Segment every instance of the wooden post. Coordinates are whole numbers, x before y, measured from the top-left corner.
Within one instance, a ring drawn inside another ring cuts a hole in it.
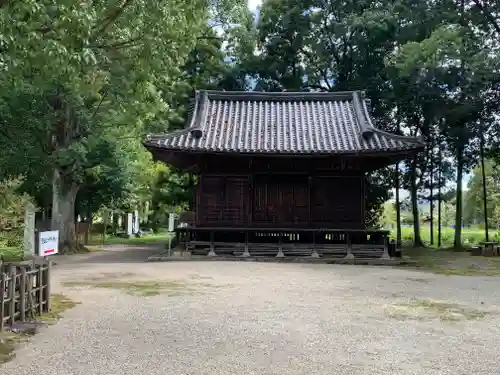
[[[5,307],[5,290],[7,281],[6,280],[6,274],[0,270],[0,332],[2,332],[4,328]]]
[[[15,295],[16,273],[16,267],[12,264],[9,269],[9,273],[10,277],[8,292],[9,304],[9,314],[10,326],[14,325],[15,317],[15,304],[16,300]]]
[[[208,254],[208,256],[216,256],[215,250],[214,237],[214,233],[212,230],[210,233],[210,250]]]
[[[27,280],[26,269],[23,265],[23,267],[21,267],[21,272],[20,289],[19,294],[20,300],[19,304],[20,308],[20,321],[24,323],[26,320],[26,282]]]
[[[245,231],[245,249],[243,255],[243,257],[248,257],[250,256],[249,249],[249,235],[248,231]]]
[[[249,175],[249,183],[248,204],[248,225],[251,227],[253,223],[254,203],[254,180],[253,175]],[[250,168],[252,167],[251,160],[250,161]]]
[[[347,245],[347,252],[345,257],[343,258],[346,259],[353,259],[355,258],[352,252],[352,242],[351,238],[350,233],[346,233]]]
[[[284,258],[285,256],[283,252],[282,237],[282,232],[278,233],[279,238],[278,249],[278,254],[275,256],[278,258]]]
[[[43,277],[42,275],[43,265],[38,265],[36,274],[38,295],[38,311],[39,315],[43,315],[43,300],[44,296],[43,289]]]
[[[384,251],[381,257],[381,259],[387,260],[391,259],[389,254],[388,243],[388,234],[384,234],[383,236],[384,246]]]
[[[314,258],[319,258],[319,255],[316,248],[316,232],[313,232],[313,242],[312,246],[313,246],[311,257]]]
[[[47,266],[45,270],[45,276],[44,280],[45,286],[44,292],[45,290],[45,302],[46,300],[45,308],[45,312],[50,312],[51,310],[51,284],[50,286],[51,280],[51,262],[49,259],[48,262]]]

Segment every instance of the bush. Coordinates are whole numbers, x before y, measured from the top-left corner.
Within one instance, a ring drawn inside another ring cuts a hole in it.
[[[10,179],[12,180],[0,181],[0,248],[17,248],[22,249],[23,245],[25,208],[28,202],[32,200],[26,194],[19,194],[17,190],[22,183],[22,179]]]

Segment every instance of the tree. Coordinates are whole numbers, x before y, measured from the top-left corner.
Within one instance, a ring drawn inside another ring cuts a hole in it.
[[[478,167],[474,168],[471,179],[468,184],[468,188],[465,195],[464,206],[464,221],[467,223],[478,223],[483,222],[484,215],[483,210],[483,201],[484,203],[483,192],[482,169],[479,165]],[[487,212],[488,218],[493,219],[496,207],[500,207],[500,172],[492,160],[485,160],[485,172],[486,188],[488,192],[487,199]]]
[[[415,85],[430,84],[439,107],[439,111],[430,118],[427,116],[428,124],[420,130],[425,132],[433,117],[445,120],[437,122],[443,127],[439,130],[444,136],[449,147],[455,156],[457,173],[456,177],[457,193],[455,244],[456,249],[461,247],[462,208],[462,180],[464,171],[473,166],[473,160],[478,151],[474,141],[478,135],[477,123],[480,118],[486,115],[491,88],[495,86],[497,77],[493,71],[499,57],[490,55],[485,41],[481,35],[476,35],[464,25],[462,18],[456,18],[456,12],[448,16],[448,23],[435,29],[429,37],[419,43],[408,43],[400,49],[396,57],[397,63],[403,76],[410,79]],[[463,13],[458,12],[461,17]]]
[[[149,119],[170,112],[159,88],[165,90],[171,86],[180,73],[180,68],[210,16],[214,18],[219,9],[237,9],[244,1],[221,1],[209,2],[201,0],[139,1],[122,0],[118,4],[107,2],[39,1],[22,0],[3,5],[0,15],[0,23],[3,33],[2,43],[4,75],[1,79],[1,89],[7,92],[15,90],[35,101],[38,106],[45,108],[43,120],[34,122],[27,132],[31,134],[39,134],[40,145],[53,167],[52,178],[52,227],[60,230],[60,239],[64,247],[72,247],[74,239],[74,214],[76,197],[84,181],[86,172],[97,166],[91,155],[102,139],[114,139],[122,137],[139,138],[144,131],[144,125]],[[9,131],[17,132],[17,121],[9,123]]]

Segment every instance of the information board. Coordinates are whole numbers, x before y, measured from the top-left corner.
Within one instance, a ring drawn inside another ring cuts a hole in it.
[[[59,231],[47,231],[43,232],[39,232],[38,241],[38,256],[46,256],[53,255],[58,253],[59,235]]]

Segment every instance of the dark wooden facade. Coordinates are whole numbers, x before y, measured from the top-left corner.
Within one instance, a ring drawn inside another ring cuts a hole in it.
[[[303,228],[342,228],[359,229],[364,228],[364,174],[327,173],[314,175],[302,174],[276,174],[254,173],[224,175],[214,172],[200,175],[197,186],[196,213],[196,226],[203,226],[272,227]]]
[[[197,177],[194,222],[187,228],[179,228],[178,232],[194,252],[221,253],[247,255],[252,254],[305,255],[340,255],[345,256],[373,254],[387,256],[388,252],[387,232],[365,229],[365,182],[367,174],[381,167],[397,162],[422,148],[420,140],[385,133],[373,127],[369,119],[367,104],[360,93],[242,93],[200,92],[197,97],[189,128],[163,136],[151,137],[145,145],[157,158],[192,173]]]

